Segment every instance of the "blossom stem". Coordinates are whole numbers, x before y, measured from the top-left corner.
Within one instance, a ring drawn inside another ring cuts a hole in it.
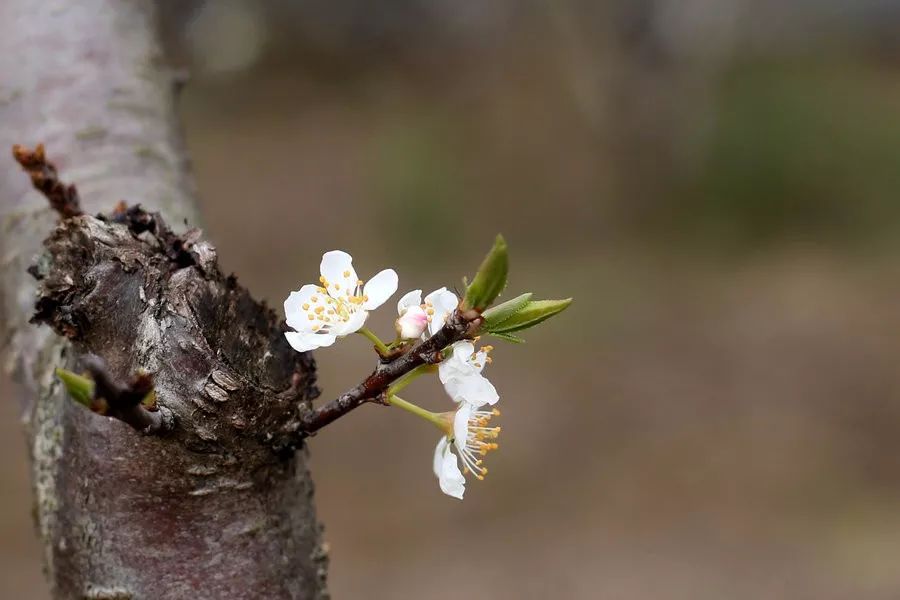
[[[430,422],[440,429],[442,432],[447,433],[448,423],[441,416],[402,399],[396,395],[390,394],[387,399],[388,404],[395,406],[422,418]]]
[[[366,327],[362,327],[356,332],[362,335],[369,339],[374,345],[380,354],[384,355],[388,354],[389,350],[387,346],[384,343],[376,334]]]
[[[390,385],[386,391],[387,395],[389,396],[407,387],[410,383],[420,376],[427,373],[433,372],[438,368],[434,365],[427,364],[419,366],[400,377],[394,383]]]

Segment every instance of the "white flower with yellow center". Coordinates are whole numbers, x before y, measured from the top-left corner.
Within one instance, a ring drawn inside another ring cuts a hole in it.
[[[359,279],[352,265],[352,257],[344,251],[335,250],[324,254],[320,266],[320,285],[308,284],[291,293],[284,303],[284,307],[287,323],[294,331],[284,333],[293,349],[301,352],[332,345],[336,339],[358,331],[363,327],[369,312],[381,305],[396,292],[398,281],[397,273],[391,269],[382,270],[366,283]]]
[[[441,416],[446,422],[447,435],[441,437],[435,449],[433,464],[434,472],[438,479],[441,490],[446,494],[462,500],[465,489],[465,475],[471,473],[479,480],[483,480],[489,471],[483,465],[483,457],[489,452],[497,449],[499,445],[496,441],[502,428],[488,426],[491,418],[500,414],[499,409],[481,410],[463,401],[455,413],[445,413]],[[463,468],[460,472],[458,461],[462,463]],[[457,455],[452,452],[453,447]]]
[[[472,405],[477,408],[486,404],[493,405],[499,400],[499,396],[495,388],[487,378],[481,375],[485,365],[492,361],[488,354],[492,350],[492,346],[485,346],[480,350],[476,352],[473,344],[468,341],[460,341],[451,346],[452,354],[441,362],[439,366],[439,378],[448,394],[455,402],[464,402]]]

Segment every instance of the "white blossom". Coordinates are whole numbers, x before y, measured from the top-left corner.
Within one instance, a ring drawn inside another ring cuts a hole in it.
[[[308,284],[291,293],[284,303],[284,307],[287,323],[294,331],[286,332],[285,336],[292,347],[301,352],[332,345],[336,339],[358,331],[364,324],[369,312],[382,304],[396,292],[398,281],[397,273],[391,269],[382,270],[366,283],[359,279],[352,265],[352,257],[344,251],[335,250],[324,254],[320,266],[320,285]]]
[[[483,465],[483,457],[489,452],[497,449],[499,445],[496,441],[502,428],[488,426],[492,417],[500,414],[499,410],[495,408],[489,411],[479,409],[466,402],[461,402],[455,413],[445,413],[449,422],[452,417],[452,424],[448,422],[448,434],[441,437],[435,449],[433,464],[434,472],[438,479],[441,490],[446,494],[459,499],[463,498],[465,487],[465,475],[471,473],[479,480],[483,480],[488,471]],[[464,468],[460,471],[457,460],[457,455]],[[451,450],[456,449],[456,456]]]
[[[461,341],[451,346],[452,354],[439,364],[439,377],[447,393],[458,405],[456,412],[442,414],[447,434],[438,441],[434,457],[434,472],[444,493],[462,500],[465,489],[465,474],[472,473],[480,481],[487,473],[487,468],[482,466],[483,456],[498,447],[496,440],[500,432],[500,427],[488,427],[491,418],[500,414],[496,408],[481,410],[485,405],[492,406],[500,399],[495,387],[481,374],[485,365],[491,361],[488,355],[492,348],[488,345],[476,352],[473,344],[468,341]],[[457,461],[457,456],[463,467],[461,472]]]
[[[487,346],[476,352],[472,343],[464,340],[451,345],[452,354],[441,362],[439,366],[439,378],[448,394],[455,402],[466,402],[477,408],[486,404],[493,405],[499,400],[499,396],[495,388],[487,378],[481,375],[485,365],[492,361],[488,355],[493,347]]]

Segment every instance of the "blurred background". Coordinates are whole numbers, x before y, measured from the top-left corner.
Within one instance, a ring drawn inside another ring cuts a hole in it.
[[[331,551],[330,587],[336,598],[893,599],[900,597],[900,148],[900,2],[885,0],[552,0],[525,2],[254,0],[165,1],[161,23],[172,62],[191,73],[181,104],[208,233],[219,248],[223,267],[277,307],[290,290],[315,277],[323,250],[346,248],[363,278],[391,265],[401,273],[400,291],[452,286],[471,273],[499,230],[508,238],[512,259],[510,292],[577,299],[571,309],[515,347],[497,341],[489,376],[501,392],[503,437],[485,482],[470,482],[464,503],[442,495],[430,470],[436,432],[403,412],[365,405],[309,442],[320,516]],[[0,598],[45,598],[37,542],[33,539],[25,446],[12,403],[0,405]],[[325,400],[367,375],[373,358],[361,337],[317,353]],[[450,405],[437,385],[418,381],[404,397],[439,411]],[[391,306],[372,317],[373,330],[391,334]]]

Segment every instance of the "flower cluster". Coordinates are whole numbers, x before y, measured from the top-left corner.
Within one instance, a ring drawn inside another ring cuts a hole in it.
[[[439,441],[435,450],[433,467],[441,489],[445,494],[461,499],[465,490],[464,474],[471,473],[479,480],[483,480],[488,470],[483,465],[483,456],[498,447],[497,439],[500,433],[500,427],[488,427],[491,417],[501,414],[497,408],[484,409],[498,403],[499,396],[495,388],[482,374],[483,367],[492,361],[488,354],[492,348],[488,345],[476,352],[472,343],[462,340],[451,346],[452,354],[439,364],[439,376],[446,392],[457,405],[457,410],[443,414],[446,424],[446,433]],[[455,448],[463,468],[462,473],[450,448]]]
[[[500,427],[490,425],[491,419],[501,413],[495,407],[499,400],[497,389],[482,373],[490,362],[492,346],[474,347],[483,333],[511,342],[521,342],[517,332],[529,328],[564,310],[572,300],[532,300],[529,292],[495,306],[495,301],[505,287],[508,268],[505,240],[499,236],[467,289],[463,300],[443,286],[422,298],[422,290],[416,289],[404,294],[397,303],[396,338],[387,344],[365,326],[369,312],[382,305],[398,290],[398,276],[392,269],[382,270],[366,283],[357,277],[350,255],[342,251],[327,252],[322,256],[319,284],[308,284],[291,293],[284,303],[287,324],[292,330],[284,333],[290,345],[301,352],[332,345],[338,338],[357,332],[372,341],[380,356],[382,369],[408,352],[422,352],[408,368],[401,363],[384,386],[360,396],[360,402],[378,396],[388,404],[405,410],[430,422],[442,432],[434,452],[433,469],[441,490],[449,496],[463,499],[467,474],[483,480],[488,471],[483,462],[486,455],[497,448]],[[416,377],[435,371],[455,410],[437,413],[426,410],[399,397],[397,393]],[[443,329],[452,318],[452,325],[444,334],[442,347],[420,346]],[[322,412],[343,410],[344,404],[335,408],[323,407]]]
[[[465,489],[465,474],[471,473],[481,481],[487,473],[487,468],[482,466],[484,454],[499,447],[496,441],[501,427],[486,427],[492,416],[499,415],[499,409],[481,410],[485,405],[495,405],[499,399],[496,388],[480,373],[491,360],[488,354],[493,347],[487,346],[476,352],[472,342],[460,341],[450,347],[445,358],[439,365],[439,378],[450,398],[457,403],[457,410],[439,415],[445,434],[440,439],[435,450],[433,468],[441,489],[445,494],[462,499]],[[449,316],[459,306],[459,300],[455,294],[443,287],[430,293],[422,301],[421,290],[414,290],[404,295],[398,303],[398,315],[396,329],[401,339],[425,339],[441,329]],[[454,446],[459,458],[451,451]],[[459,461],[464,466],[460,472]]]

